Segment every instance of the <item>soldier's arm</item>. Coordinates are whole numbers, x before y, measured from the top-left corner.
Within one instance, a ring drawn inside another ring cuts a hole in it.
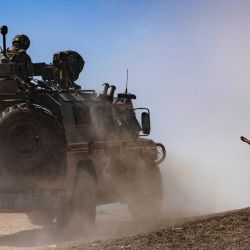
[[[27,53],[26,55],[26,62],[27,72],[29,76],[33,76],[33,65],[30,57]]]
[[[249,144],[250,146],[250,140],[245,137],[241,136],[240,139],[244,142]]]
[[[26,52],[25,50],[19,50],[19,52],[17,60],[18,63],[22,63],[24,67],[24,74],[27,76],[31,76],[29,77],[33,76],[33,65],[30,57]]]

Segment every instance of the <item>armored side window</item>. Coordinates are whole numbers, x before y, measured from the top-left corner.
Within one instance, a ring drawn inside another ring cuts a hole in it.
[[[91,123],[91,120],[89,108],[87,105],[81,105],[77,104],[73,106],[73,110],[75,119],[75,124],[78,125],[87,125]]]

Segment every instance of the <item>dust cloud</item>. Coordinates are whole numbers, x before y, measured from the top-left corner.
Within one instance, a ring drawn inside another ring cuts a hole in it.
[[[245,1],[203,1],[192,9],[187,2],[173,11],[174,15],[166,15],[166,9],[157,10],[157,15],[151,14],[147,21],[135,25],[136,29],[130,31],[131,39],[123,39],[126,43],[117,45],[110,55],[108,63],[103,64],[103,57],[100,57],[100,64],[96,63],[87,66],[94,69],[93,74],[97,78],[90,79],[87,72],[87,81],[99,83],[104,79],[115,83],[121,81],[125,69],[129,66],[130,74],[129,91],[138,95],[135,107],[149,107],[151,111],[152,131],[150,138],[165,145],[167,150],[167,157],[165,162],[161,164],[161,171],[164,182],[164,201],[161,221],[156,225],[170,225],[174,220],[189,216],[194,216],[250,206],[250,146],[240,141],[240,135],[250,137],[250,69],[250,28],[249,3]],[[97,225],[91,236],[81,235],[80,240],[88,240],[132,234],[145,230],[145,225],[133,224],[126,206],[122,207],[116,204],[99,208],[97,216]],[[41,229],[35,229],[31,227],[27,231],[0,236],[0,246],[21,246],[26,247],[38,245],[58,244],[76,238],[69,238],[55,232],[53,227],[45,227]],[[124,90],[122,82],[118,87],[117,93]],[[154,227],[150,225],[146,230],[150,230]],[[9,227],[14,226],[12,221]]]
[[[249,4],[245,1],[232,1],[208,2],[204,1],[193,9],[187,6],[191,3],[178,8],[178,14],[170,19],[170,24],[163,18],[155,18],[165,23],[168,27],[160,34],[151,30],[144,38],[145,43],[138,49],[134,58],[140,58],[140,64],[134,63],[133,71],[130,76],[138,85],[129,85],[138,93],[144,91],[142,96],[138,95],[137,106],[143,106],[150,107],[151,112],[152,130],[151,138],[164,144],[167,149],[167,159],[161,166],[165,187],[165,200],[164,209],[166,215],[183,214],[204,214],[250,206],[250,146],[240,141],[240,135],[250,137],[250,118],[249,114],[250,106],[250,45],[250,18],[248,14]],[[158,29],[165,29],[159,24]],[[138,76],[131,76],[135,71]],[[142,51],[147,51],[146,55]]]

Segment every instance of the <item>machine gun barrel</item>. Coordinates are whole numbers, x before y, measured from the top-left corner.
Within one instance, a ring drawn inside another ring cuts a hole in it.
[[[6,52],[6,35],[8,32],[8,27],[6,26],[2,26],[0,29],[1,33],[3,37],[3,53],[6,58],[7,53]]]

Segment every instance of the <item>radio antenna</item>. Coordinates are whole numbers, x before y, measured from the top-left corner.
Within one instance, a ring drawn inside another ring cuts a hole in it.
[[[126,87],[125,92],[127,95],[128,89],[128,70],[127,68],[126,81]]]

